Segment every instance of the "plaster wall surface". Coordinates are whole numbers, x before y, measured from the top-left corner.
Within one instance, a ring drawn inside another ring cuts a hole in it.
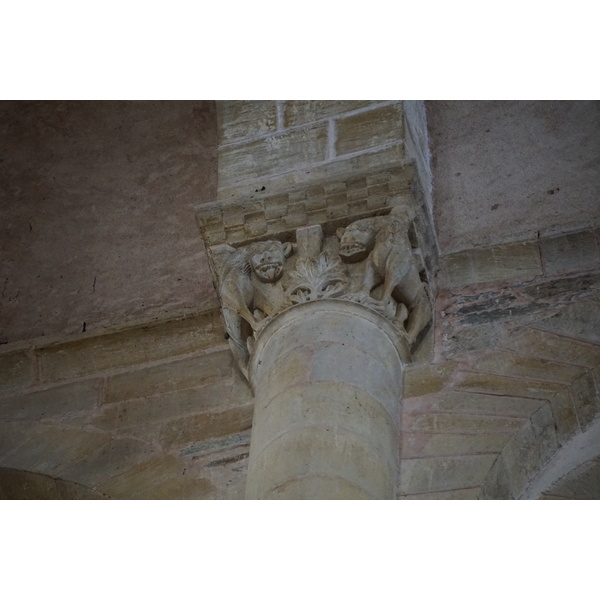
[[[543,236],[580,230],[600,223],[600,102],[508,102],[462,102],[426,102],[427,117],[431,141],[435,204],[434,211],[435,225],[441,253],[446,254],[472,247],[497,245],[537,238],[538,231]]]
[[[97,332],[126,323],[162,319],[218,306],[191,207],[216,198],[216,111],[214,102],[1,102],[0,115],[0,344],[46,336]]]

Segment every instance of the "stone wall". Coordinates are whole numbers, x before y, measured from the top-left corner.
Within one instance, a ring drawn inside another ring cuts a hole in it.
[[[301,184],[314,183],[329,179],[342,179],[350,173],[357,175],[403,163],[404,157],[403,111],[401,102],[351,101],[285,101],[231,102],[217,102],[219,133],[218,199],[222,201],[247,200],[282,191]]]
[[[70,341],[45,346],[42,340],[0,355],[0,498],[96,497],[101,498],[230,498],[242,497],[253,407],[250,391],[234,370],[217,312],[210,312],[158,324],[117,331],[99,336],[78,336]]]
[[[216,199],[216,112],[214,102],[0,102],[0,345],[43,336],[48,337],[88,332],[99,333],[109,328],[167,319],[218,306],[194,220],[192,206]]]

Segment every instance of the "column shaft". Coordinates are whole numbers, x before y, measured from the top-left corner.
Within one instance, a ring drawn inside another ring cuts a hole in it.
[[[389,321],[364,306],[341,300],[324,300],[295,306],[278,315],[258,337],[249,370],[256,399],[250,454],[247,489],[247,498],[296,499],[332,499],[393,498],[396,480],[402,372],[408,349]]]

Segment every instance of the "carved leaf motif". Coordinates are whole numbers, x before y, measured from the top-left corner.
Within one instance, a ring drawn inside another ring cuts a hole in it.
[[[294,304],[320,299],[337,297],[343,293],[346,288],[348,280],[345,270],[339,259],[323,252],[318,259],[302,258],[298,259],[295,270],[290,273],[291,285],[287,288],[286,292]]]

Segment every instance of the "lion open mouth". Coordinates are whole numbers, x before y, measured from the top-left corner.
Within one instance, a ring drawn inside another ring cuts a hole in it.
[[[277,263],[268,263],[256,267],[256,271],[261,278],[271,281],[275,279],[281,275],[283,268],[281,264]]]
[[[350,244],[343,244],[340,248],[340,254],[351,255],[358,252],[365,252],[365,245],[358,243],[352,243]]]

